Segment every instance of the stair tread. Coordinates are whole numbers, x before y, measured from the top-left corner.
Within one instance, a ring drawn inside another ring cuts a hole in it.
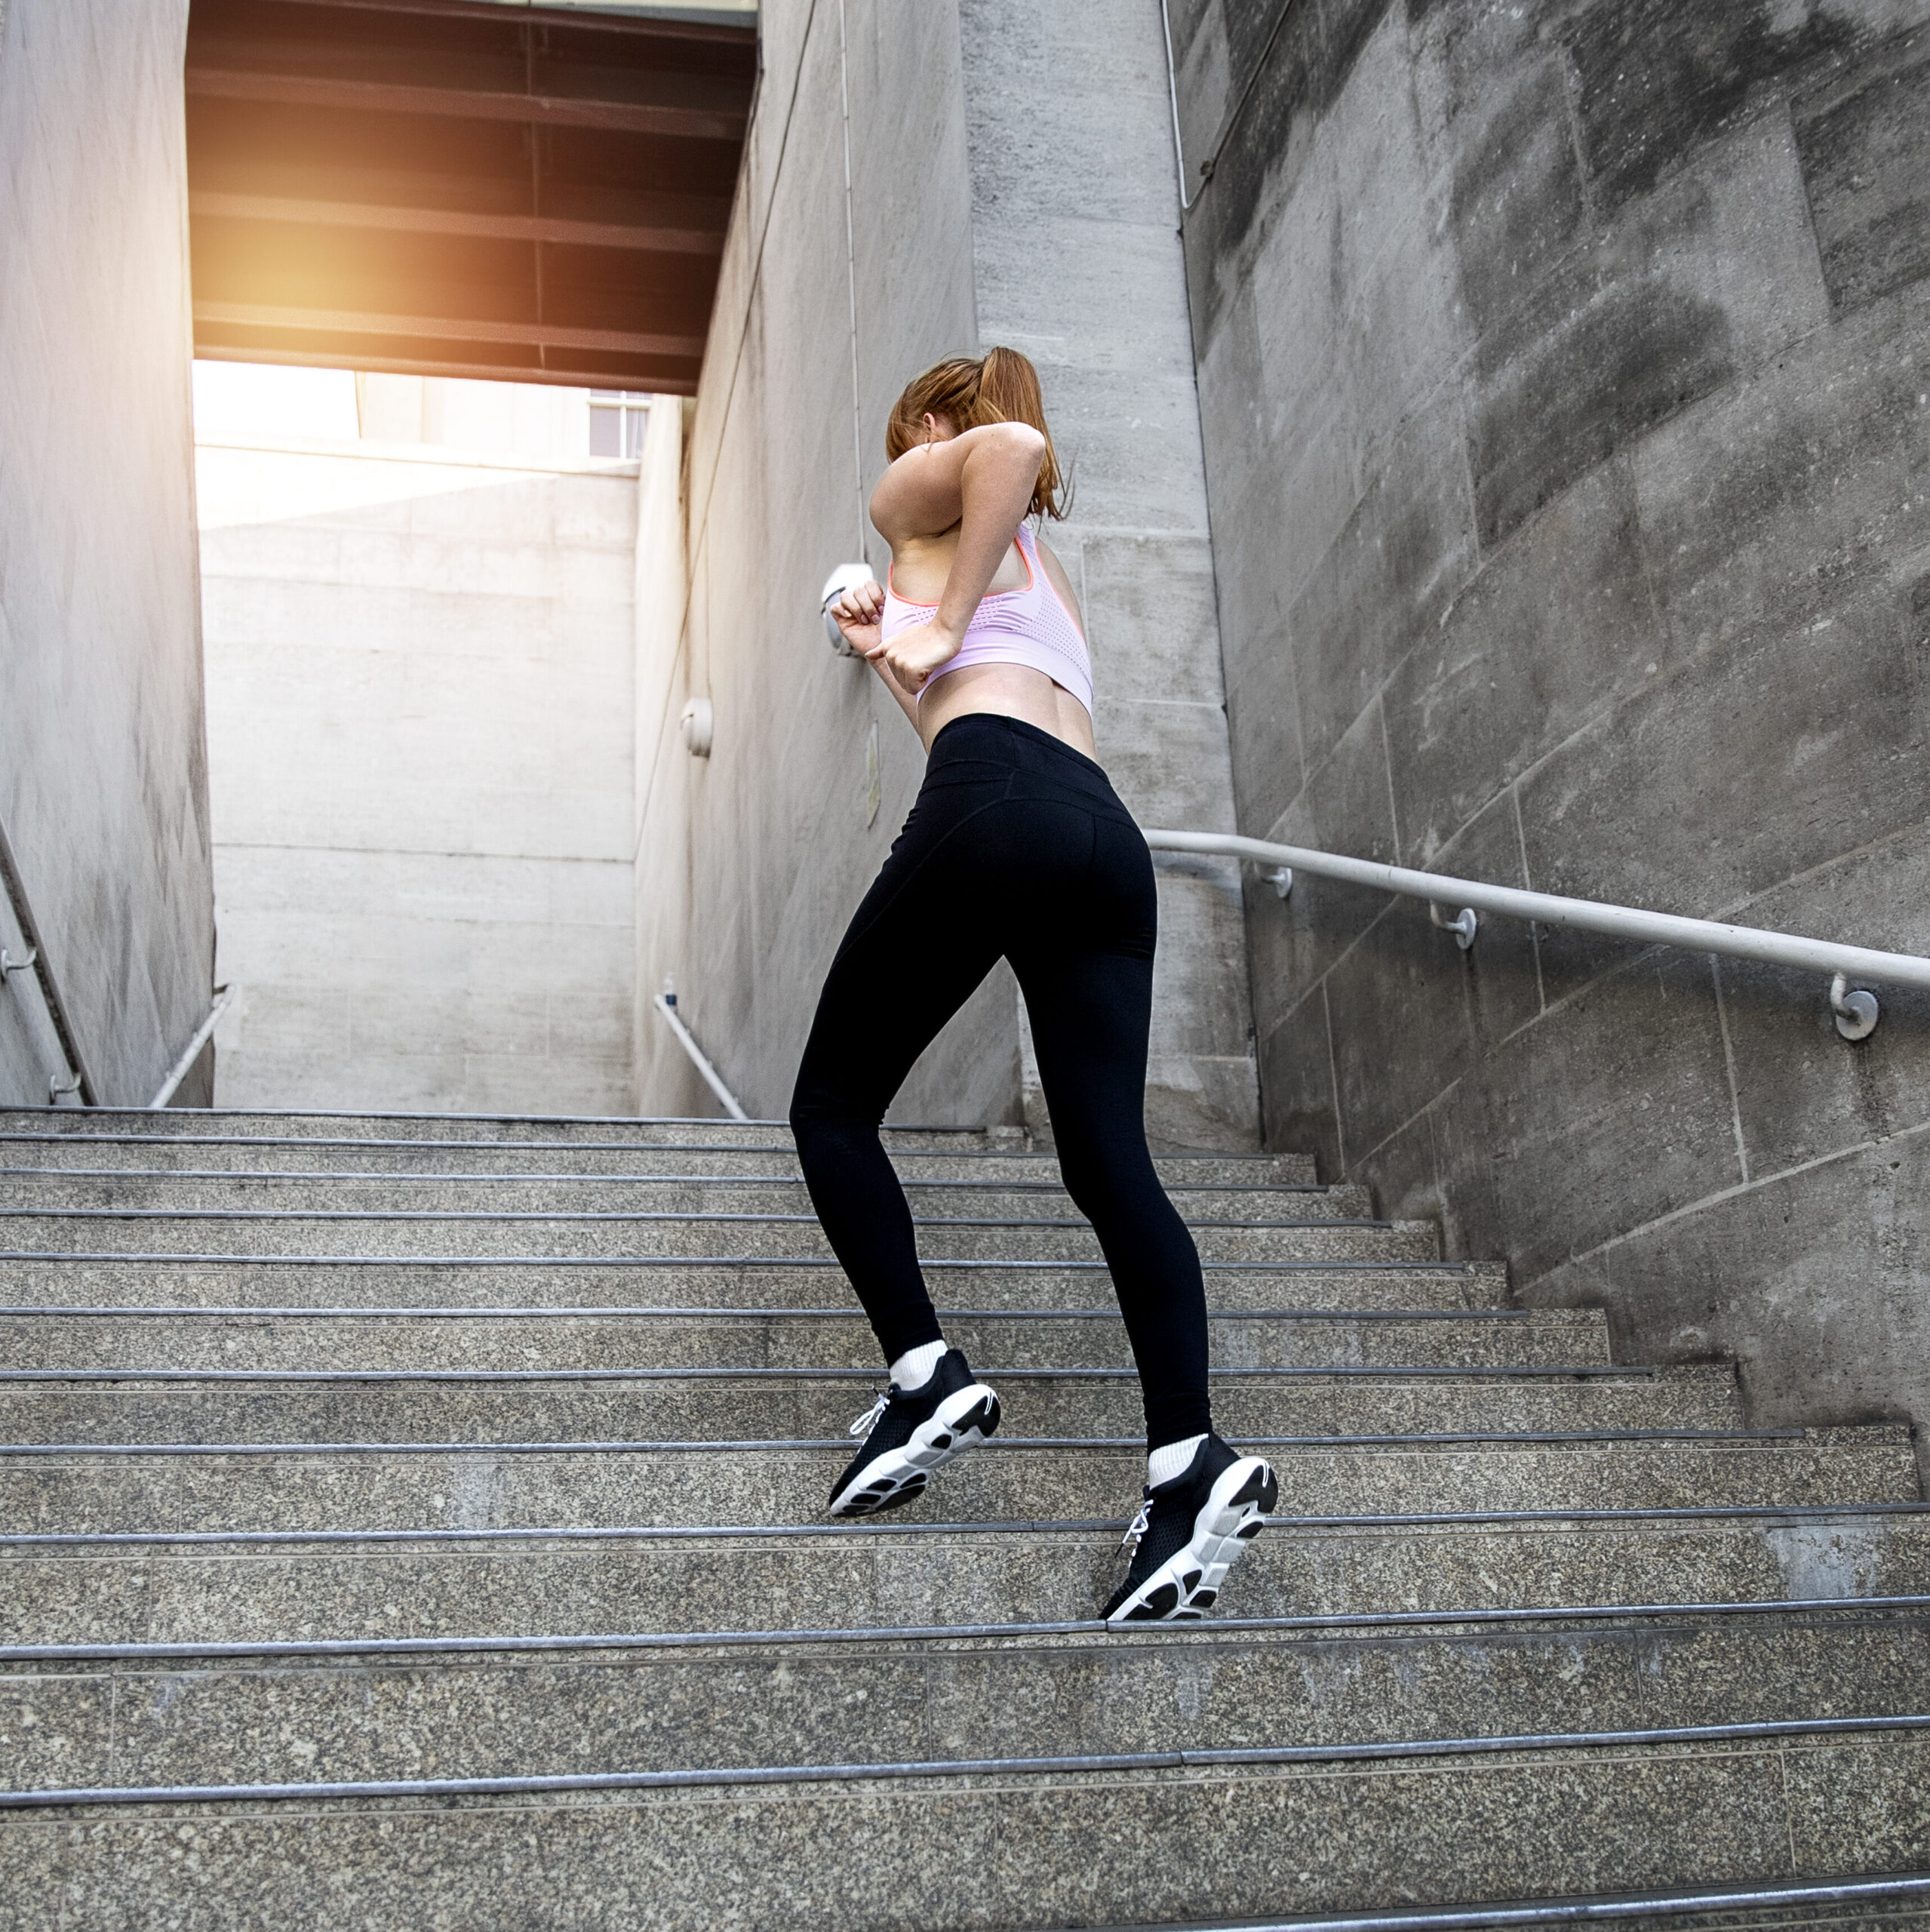
[[[503,1879],[487,1807],[512,1805],[586,1838],[555,1857],[610,1889],[691,1865],[770,1890],[827,1835],[876,1830],[882,1797],[918,1851],[1025,1872],[1013,1833],[1102,1847],[1188,1830],[1217,1852],[1213,1903],[1262,1904],[1283,1862],[1325,1872],[1349,1900],[1387,1881],[1390,1835],[1425,1884],[1502,1892],[1528,1846],[1537,1884],[1599,1881],[1603,1845],[1658,1842],[1686,1883],[1716,1821],[1789,1847],[1805,1775],[1917,1783],[1930,1759],[1930,1525],[1907,1426],[1747,1427],[1732,1367],[1615,1363],[1601,1311],[1511,1308],[1504,1268],[1444,1259],[1434,1223],[1378,1218],[1363,1189],[1317,1186],[1308,1161],[1204,1153],[1158,1163],[1204,1257],[1214,1398],[1228,1435],[1265,1452],[1281,1478],[1278,1513],[1233,1574],[1212,1621],[1118,1634],[1091,1620],[1120,1571],[1119,1532],[1144,1479],[1136,1380],[1105,1266],[1051,1158],[1016,1130],[889,1131],[946,1328],[1004,1396],[1006,1428],[893,1519],[834,1526],[819,1512],[853,1444],[836,1431],[879,1378],[873,1341],[816,1223],[782,1124],[343,1113],[1,1115],[0,1709],[45,1720],[0,1724],[0,1790],[17,1864],[74,1815],[112,1835],[197,1815],[275,1847],[247,1868],[297,1876],[304,1901],[328,1871],[399,1869],[394,1830],[438,1830],[438,1897],[459,1916],[501,1915]],[[1028,1887],[1007,1915],[1089,1920],[1088,1896],[1053,1905]],[[1258,1804],[1265,1853],[1228,1822]],[[89,1864],[97,1903],[113,1890],[112,1859]],[[1185,1899],[1132,1895],[1176,1921]]]

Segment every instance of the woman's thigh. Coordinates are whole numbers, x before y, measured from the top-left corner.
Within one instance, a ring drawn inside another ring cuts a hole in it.
[[[963,795],[934,801],[923,794],[884,867],[853,916],[826,977],[800,1068],[794,1106],[880,1116],[920,1054],[985,977],[1004,949],[1003,930],[987,915],[977,866],[960,834],[993,800]]]

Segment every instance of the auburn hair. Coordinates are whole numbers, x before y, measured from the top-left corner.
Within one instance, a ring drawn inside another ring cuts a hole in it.
[[[979,358],[952,357],[934,365],[909,383],[894,406],[887,423],[885,443],[889,462],[928,440],[924,419],[927,413],[948,421],[957,433],[994,422],[1025,422],[1045,437],[1046,449],[1028,514],[1063,519],[1070,507],[1070,491],[1061,470],[1043,411],[1042,394],[1036,368],[1025,355],[1009,347],[994,347]]]

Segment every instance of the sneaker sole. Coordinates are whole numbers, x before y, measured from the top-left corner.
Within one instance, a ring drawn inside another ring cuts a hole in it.
[[[1108,1623],[1197,1620],[1216,1599],[1227,1575],[1248,1543],[1258,1534],[1277,1500],[1278,1481],[1269,1466],[1259,1458],[1243,1457],[1221,1474],[1197,1517],[1193,1539],[1148,1579],[1136,1593],[1107,1619]]]
[[[991,1388],[976,1383],[945,1400],[929,1420],[919,1425],[908,1442],[863,1466],[834,1500],[828,1513],[834,1517],[866,1517],[908,1504],[924,1492],[931,1475],[962,1451],[984,1442],[995,1432],[1000,1419],[1000,1399]]]

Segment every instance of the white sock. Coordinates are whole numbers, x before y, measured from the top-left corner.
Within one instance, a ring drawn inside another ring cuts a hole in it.
[[[907,1351],[890,1364],[889,1380],[898,1388],[908,1391],[920,1386],[930,1378],[939,1361],[947,1352],[948,1345],[942,1339]]]
[[[1206,1435],[1203,1433],[1153,1450],[1148,1457],[1148,1487],[1156,1487],[1185,1472]]]

